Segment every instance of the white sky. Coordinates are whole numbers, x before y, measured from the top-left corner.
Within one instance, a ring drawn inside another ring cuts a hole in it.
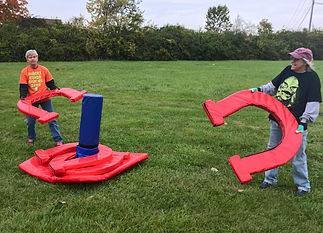
[[[249,24],[257,25],[261,19],[267,19],[272,23],[274,30],[288,29],[299,30],[303,28],[308,28],[310,16],[310,8],[312,0],[219,0],[143,0],[139,6],[144,12],[144,18],[146,23],[162,26],[166,24],[179,24],[192,29],[203,29],[205,25],[205,17],[208,7],[226,4],[230,11],[230,16],[232,23],[238,16]],[[31,15],[35,17],[56,18],[66,21],[75,16],[83,15],[90,21],[90,16],[86,10],[86,4],[87,0],[28,0],[28,8]],[[312,27],[316,28],[323,29],[323,0],[315,0],[314,10],[313,14]]]

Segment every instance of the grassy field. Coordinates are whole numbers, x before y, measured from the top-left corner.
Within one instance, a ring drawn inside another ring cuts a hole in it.
[[[117,151],[147,152],[150,156],[148,160],[108,181],[95,184],[51,184],[40,181],[20,171],[17,166],[31,156],[34,150],[51,148],[53,144],[46,125],[37,125],[38,139],[33,147],[26,145],[26,128],[23,115],[15,108],[18,97],[18,74],[24,63],[0,63],[0,107],[1,111],[0,120],[0,160],[0,232],[170,232],[323,232],[323,120],[321,115],[315,124],[309,127],[308,163],[312,187],[311,194],[302,198],[294,196],[290,164],[283,166],[280,172],[280,181],[278,187],[263,191],[258,188],[264,174],[255,174],[251,183],[243,186],[239,183],[227,161],[228,157],[238,153],[244,156],[265,149],[269,133],[267,113],[257,108],[246,108],[229,117],[225,126],[213,128],[203,111],[201,104],[206,99],[218,100],[236,91],[260,85],[272,79],[286,65],[287,61],[258,61],[190,62],[186,61],[170,62],[127,62],[106,61],[102,62],[51,62],[41,63],[50,69],[59,87],[70,87],[104,95],[104,102],[100,138],[101,143]],[[53,98],[55,110],[60,113],[59,121],[65,142],[76,142],[78,137],[81,103],[72,104],[64,98]],[[315,64],[323,84],[323,60]]]

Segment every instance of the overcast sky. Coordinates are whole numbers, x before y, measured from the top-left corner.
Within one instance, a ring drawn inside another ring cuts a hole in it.
[[[232,23],[238,16],[249,24],[257,25],[261,19],[267,19],[272,23],[274,30],[288,29],[299,30],[303,28],[308,28],[310,16],[310,9],[312,0],[221,0],[143,0],[139,6],[144,12],[145,23],[153,24],[158,26],[162,26],[166,24],[178,24],[193,29],[203,29],[205,25],[205,16],[209,7],[226,4],[230,11],[230,16]],[[86,10],[86,4],[87,0],[28,0],[28,8],[31,15],[35,17],[56,18],[66,21],[75,16],[83,15],[90,21],[90,16]],[[312,22],[313,27],[323,29],[323,0],[316,0],[315,2]]]

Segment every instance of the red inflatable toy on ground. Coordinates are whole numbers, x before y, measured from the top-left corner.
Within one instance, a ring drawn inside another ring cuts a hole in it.
[[[142,161],[148,158],[148,154],[144,153],[116,152],[106,146],[100,144],[98,153],[90,156],[79,158],[76,157],[76,148],[78,143],[71,143],[45,150],[36,150],[32,158],[20,164],[19,168],[30,175],[47,182],[54,183],[86,183],[102,181],[110,178],[124,171]]]
[[[52,183],[69,183],[96,182],[108,179],[124,171],[142,161],[148,158],[148,154],[144,153],[116,152],[110,148],[99,143],[99,133],[103,100],[103,96],[92,94],[84,94],[85,91],[79,92],[69,88],[63,88],[56,91],[49,91],[36,95],[27,98],[23,101],[19,101],[17,105],[20,111],[24,113],[37,118],[41,123],[45,123],[57,117],[58,113],[52,114],[32,106],[32,103],[58,95],[62,95],[68,98],[73,102],[83,98],[82,105],[82,110],[79,143],[71,143],[52,148],[45,150],[36,150],[33,157],[22,163],[18,166],[21,170],[44,181]]]
[[[252,92],[249,90],[244,90],[235,93],[219,101],[215,102],[211,100],[207,100],[203,103],[203,107],[207,115],[213,126],[219,126],[224,124],[224,118],[236,112],[242,108],[249,106],[255,106],[263,109],[272,114],[272,115],[278,123],[282,130],[282,139],[279,145],[273,149],[258,153],[252,154],[240,159],[240,155],[235,155],[229,158],[229,162],[237,177],[241,183],[246,183],[252,180],[252,174],[265,171],[285,164],[292,159],[299,149],[301,144],[302,135],[295,132],[298,126],[298,124],[295,118],[289,110],[280,102],[271,96],[261,92]]]

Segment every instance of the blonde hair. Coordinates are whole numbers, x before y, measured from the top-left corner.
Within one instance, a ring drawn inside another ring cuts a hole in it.
[[[314,70],[314,61],[312,60],[310,61],[305,58],[301,58],[306,64],[306,69],[307,71],[311,71]]]
[[[38,54],[36,50],[28,50],[27,52],[26,50],[25,57],[27,60],[28,56],[33,55],[37,55],[38,57]]]

